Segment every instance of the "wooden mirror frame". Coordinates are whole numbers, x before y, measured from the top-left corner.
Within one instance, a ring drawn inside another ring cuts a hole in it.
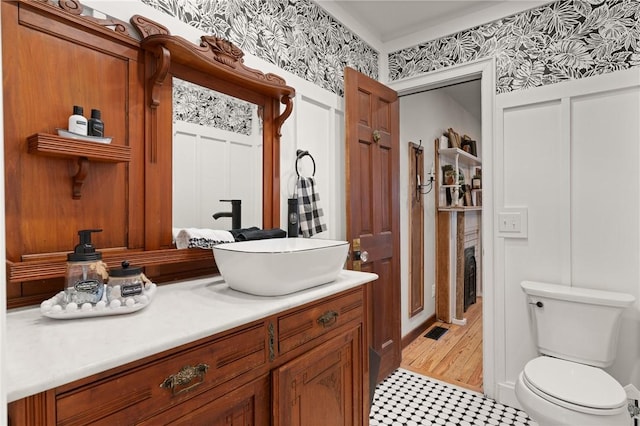
[[[131,17],[131,23],[141,35],[140,47],[146,52],[145,65],[146,120],[148,124],[146,133],[145,184],[145,246],[147,250],[160,250],[173,247],[172,234],[172,211],[171,192],[166,189],[172,187],[172,124],[173,120],[172,87],[172,76],[258,105],[263,124],[263,229],[278,228],[280,219],[280,141],[282,125],[292,112],[295,90],[287,85],[282,77],[246,67],[243,60],[244,52],[229,41],[213,36],[202,36],[199,46],[179,36],[171,35],[167,28],[140,15]],[[179,250],[186,258],[177,261],[170,256],[162,267],[146,272],[152,276],[177,278],[205,273],[213,266],[211,250]],[[200,260],[202,264],[174,265],[170,263],[186,263]],[[281,104],[286,107],[281,113]]]
[[[179,250],[174,247],[172,235],[172,131],[172,75],[259,105],[263,116],[263,228],[279,227],[280,218],[280,148],[281,126],[292,113],[295,90],[280,77],[254,70],[244,65],[242,51],[228,41],[211,36],[203,36],[200,47],[178,36],[171,35],[166,28],[141,16],[133,16],[130,21],[143,38],[140,42],[129,34],[125,23],[114,19],[101,19],[83,15],[83,7],[78,0],[52,1],[48,0],[28,1],[19,0],[18,5],[33,12],[34,19],[53,19],[65,28],[72,27],[93,37],[114,40],[116,45],[139,51],[144,62],[144,75],[140,74],[139,84],[144,86],[145,99],[132,92],[126,116],[128,120],[144,120],[144,160],[133,167],[144,167],[144,189],[135,193],[144,196],[138,207],[135,200],[126,203],[131,209],[128,234],[142,237],[143,246],[101,248],[103,259],[110,267],[118,267],[123,259],[143,267],[150,278],[159,283],[216,272],[212,250],[190,249]],[[6,260],[7,285],[26,283],[43,283],[64,277],[66,268],[66,252],[47,253],[24,256],[19,260]],[[47,295],[46,291],[7,299],[7,308],[13,308],[38,303]],[[116,144],[111,149],[129,149],[128,146]],[[118,46],[119,52],[126,62],[127,57]],[[131,76],[130,81],[134,85],[137,77]],[[132,137],[139,137],[139,133],[132,133]]]

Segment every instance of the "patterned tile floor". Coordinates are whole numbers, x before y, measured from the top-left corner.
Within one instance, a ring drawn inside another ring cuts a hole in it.
[[[455,425],[466,426],[495,425],[503,426],[537,426],[523,411],[503,405],[485,397],[481,394],[431,379],[403,369],[399,369],[377,386],[370,414],[370,425],[414,426],[433,425],[451,426]]]

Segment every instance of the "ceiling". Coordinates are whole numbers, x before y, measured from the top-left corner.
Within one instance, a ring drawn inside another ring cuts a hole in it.
[[[321,6],[336,6],[349,15],[353,19],[366,28],[383,43],[459,17],[486,9],[511,0],[496,0],[492,1],[476,0],[467,1],[461,0],[415,0],[411,1],[393,0],[315,0]]]

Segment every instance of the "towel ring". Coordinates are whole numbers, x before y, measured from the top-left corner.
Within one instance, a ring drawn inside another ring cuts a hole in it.
[[[300,159],[306,156],[310,157],[313,164],[313,172],[312,177],[315,176],[316,166],[314,158],[311,155],[308,151],[298,150],[297,149],[296,166],[296,172],[298,177],[300,177],[300,174],[298,168],[298,163]]]

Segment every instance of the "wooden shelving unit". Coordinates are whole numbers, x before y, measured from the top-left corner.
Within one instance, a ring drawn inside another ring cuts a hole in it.
[[[464,205],[441,205],[441,197],[444,191],[448,190],[452,192],[452,199],[458,196],[461,185],[458,180],[458,174],[462,167],[468,169],[482,164],[481,159],[459,148],[439,148],[439,140],[436,138],[434,149],[435,154],[434,167],[436,174],[435,184],[436,192],[435,204],[437,212],[435,219],[436,241],[436,260],[435,265],[437,294],[436,303],[436,318],[440,321],[462,325],[467,322],[463,317],[463,283],[464,263],[463,254],[464,250],[465,216],[466,212],[482,210],[482,206]],[[444,178],[441,167],[443,163],[450,164],[455,168],[456,184],[442,185]],[[455,301],[451,300],[453,296],[450,281],[455,271]],[[456,306],[454,312],[450,311],[452,306]],[[473,192],[478,192],[482,189],[472,189]]]
[[[440,167],[441,163],[440,158],[446,159],[448,163],[452,164],[457,174],[461,167],[469,168],[475,166],[480,166],[482,163],[479,158],[459,148],[442,148],[437,150],[436,172],[441,173]],[[437,179],[438,197],[437,207],[439,211],[454,211],[458,212],[463,211],[474,211],[481,210],[482,206],[441,206],[439,200],[440,190],[449,189],[453,192],[457,192],[462,187],[458,184],[450,185],[440,185],[441,180]],[[473,191],[482,191],[477,189]]]

